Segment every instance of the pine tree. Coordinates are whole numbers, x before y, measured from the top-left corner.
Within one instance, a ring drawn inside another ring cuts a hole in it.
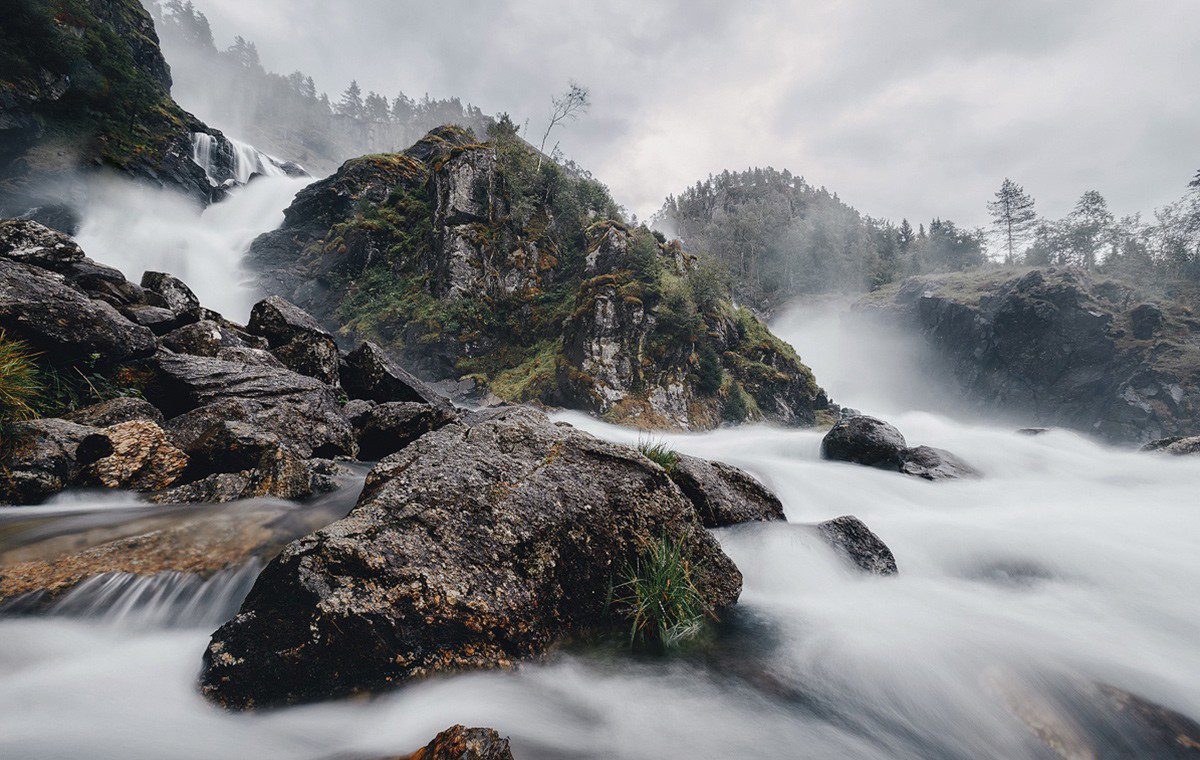
[[[338,104],[336,109],[338,113],[357,119],[362,118],[364,113],[364,105],[362,97],[362,92],[356,80],[352,80]]]
[[[1037,215],[1034,209],[1034,200],[1021,186],[1005,177],[1000,189],[995,195],[995,200],[988,203],[987,208],[993,218],[993,225],[1005,248],[1005,263],[1010,264],[1016,260],[1016,248],[1030,237],[1037,223]]]

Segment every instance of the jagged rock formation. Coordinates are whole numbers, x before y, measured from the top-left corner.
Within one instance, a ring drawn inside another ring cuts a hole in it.
[[[397,352],[405,366],[430,380],[472,380],[479,395],[490,392],[508,401],[535,401],[587,410],[604,418],[652,427],[712,428],[724,420],[765,419],[788,424],[811,424],[830,403],[798,356],[753,316],[730,305],[720,282],[677,245],[656,240],[647,228],[631,229],[613,220],[617,210],[602,185],[546,162],[536,171],[536,152],[514,136],[497,135],[485,144],[459,128],[437,128],[403,154],[368,156],[347,162],[336,174],[303,190],[285,213],[284,227],[257,239],[249,257],[264,289],[294,302],[344,339],[369,339]]]
[[[916,278],[867,298],[859,307],[862,313],[905,322],[922,333],[944,362],[943,371],[955,389],[980,408],[1020,417],[1030,423],[1074,428],[1116,442],[1141,442],[1169,436],[1195,434],[1200,428],[1200,320],[1187,309],[1169,302],[1144,303],[1133,286],[1075,270],[1054,268]]]
[[[238,615],[215,633],[206,654],[201,688],[210,699],[233,708],[249,708],[323,699],[376,690],[438,672],[511,666],[518,660],[540,654],[563,635],[610,627],[609,596],[613,574],[661,536],[682,542],[694,568],[692,580],[713,610],[732,606],[741,591],[741,574],[699,522],[695,510],[663,470],[629,447],[603,442],[527,408],[514,408],[470,427],[456,422],[423,436],[374,468],[355,509],[344,519],[288,546],[262,573]]]

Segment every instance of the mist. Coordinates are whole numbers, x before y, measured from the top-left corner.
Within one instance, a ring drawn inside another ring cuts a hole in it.
[[[788,168],[815,184],[835,188],[847,202],[879,218],[924,220],[940,214],[971,228],[986,221],[984,205],[1005,175],[1018,179],[1038,198],[1047,216],[1063,216],[1084,188],[1102,191],[1119,214],[1149,211],[1176,198],[1196,168],[1194,137],[1200,129],[1200,94],[1180,72],[1200,69],[1200,6],[1186,0],[1171,0],[1153,7],[1117,0],[1098,2],[984,4],[928,0],[880,7],[863,1],[788,4],[760,1],[729,7],[714,3],[565,3],[483,7],[459,0],[434,7],[372,0],[336,6],[320,2],[198,0],[222,49],[238,34],[256,43],[265,68],[284,74],[299,68],[335,101],[351,80],[384,94],[457,96],[491,114],[505,111],[536,133],[548,114],[550,97],[574,77],[592,90],[592,113],[560,134],[564,152],[608,183],[618,201],[643,218],[659,208],[663,199],[713,172],[755,165]]]

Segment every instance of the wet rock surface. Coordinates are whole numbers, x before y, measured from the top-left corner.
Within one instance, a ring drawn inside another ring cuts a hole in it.
[[[941,449],[925,446],[906,448],[902,453],[901,473],[935,481],[981,477],[981,473],[951,452]]]
[[[311,316],[294,305],[277,296],[271,296],[256,304],[252,309],[248,329],[252,333],[266,339],[271,352],[289,369],[335,386],[340,382],[339,369],[340,355],[334,338],[319,326]]]
[[[467,728],[461,725],[456,725],[442,732],[423,748],[407,756],[394,758],[393,760],[514,760],[508,739],[502,737],[495,730],[487,728]]]
[[[454,423],[420,438],[373,469],[357,506],[348,517],[288,546],[263,572],[238,615],[215,633],[204,659],[202,690],[209,699],[232,708],[246,708],[316,700],[381,689],[436,672],[504,667],[540,653],[563,635],[607,626],[607,594],[613,573],[645,544],[664,535],[680,539],[699,569],[695,580],[706,601],[719,610],[737,601],[741,575],[696,519],[694,509],[665,473],[626,447],[605,443],[529,409],[516,409],[470,428]]]
[[[858,518],[847,515],[820,523],[816,527],[819,534],[843,556],[857,567],[866,572],[883,576],[896,575],[898,570],[895,558],[888,546]]]
[[[1140,450],[1144,452],[1148,452],[1180,456],[1200,454],[1200,436],[1176,436],[1153,441],[1144,445]]]
[[[5,441],[5,462],[0,471],[0,503],[15,504],[35,504],[67,487],[77,465],[76,452],[84,439],[96,432],[95,428],[60,419],[49,418],[14,423]]]
[[[88,436],[80,442],[76,455],[80,471],[74,480],[78,485],[141,491],[156,491],[168,487],[182,476],[189,463],[188,456],[168,441],[164,432],[156,423],[146,420],[132,420],[113,425]]]
[[[445,407],[413,402],[391,402],[384,404],[364,404],[356,413],[350,414],[349,405],[347,410],[355,430],[359,447],[359,458],[368,461],[379,460],[400,450],[424,434],[440,428],[458,419],[457,414]]]
[[[345,357],[341,375],[344,388],[353,398],[374,401],[382,403],[397,401],[425,403],[440,406],[448,406],[448,402],[428,385],[402,368],[379,346],[370,342],[365,342]]]
[[[740,469],[721,462],[705,460],[686,455],[679,455],[678,462],[669,472],[671,478],[693,504],[704,526],[710,528],[723,527],[747,522],[784,520],[783,506],[778,498],[754,477]]]
[[[161,425],[165,419],[160,411],[144,399],[129,397],[119,397],[81,408],[65,416],[68,421],[83,425],[101,428],[136,420],[146,420]]]
[[[876,418],[864,415],[845,417],[838,421],[822,440],[821,452],[823,457],[831,460],[848,462],[890,470],[900,470],[907,445],[904,436],[892,425]]]

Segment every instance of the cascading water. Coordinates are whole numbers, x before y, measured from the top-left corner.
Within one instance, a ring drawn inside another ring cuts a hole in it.
[[[193,161],[204,169],[210,183],[213,187],[224,186],[229,184],[244,185],[255,175],[266,177],[284,177],[291,176],[285,168],[284,162],[266,154],[249,144],[223,136],[219,138],[204,132],[195,132],[193,136]]]
[[[419,683],[373,701],[324,704],[253,715],[224,714],[199,698],[194,682],[209,634],[243,588],[233,581],[202,604],[199,584],[180,594],[184,579],[98,579],[50,616],[0,619],[0,756],[27,758],[370,758],[410,751],[450,724],[488,725],[511,737],[517,758],[862,758],[928,760],[1187,757],[1172,735],[1148,744],[1135,710],[1114,708],[1105,690],[1113,687],[1193,718],[1200,717],[1200,608],[1193,601],[1200,577],[1193,546],[1200,531],[1200,462],[1111,449],[1064,430],[1024,437],[1008,427],[965,424],[929,411],[900,389],[917,384],[877,352],[869,365],[845,366],[855,336],[811,330],[812,319],[786,316],[776,323],[842,403],[885,413],[912,441],[950,449],[985,472],[982,480],[935,483],[819,459],[820,433],[753,426],[663,439],[679,450],[740,465],[770,485],[782,498],[790,522],[719,530],[718,538],[746,576],[742,600],[708,651],[663,662],[591,653],[562,653],[513,673],[479,673]],[[854,513],[891,546],[900,575],[884,578],[858,573],[801,525]],[[573,413],[561,417],[606,438],[634,443],[639,435]],[[160,614],[113,614],[149,597]]]

